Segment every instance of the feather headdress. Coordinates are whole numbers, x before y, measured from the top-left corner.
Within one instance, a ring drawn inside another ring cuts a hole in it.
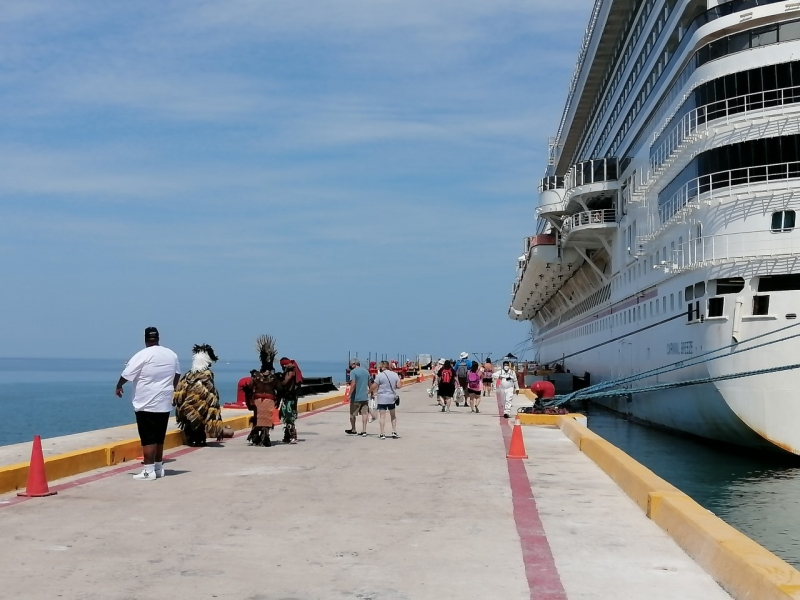
[[[269,335],[260,335],[256,341],[256,350],[258,351],[261,364],[261,371],[275,371],[273,364],[277,352],[274,338]]]
[[[212,363],[217,361],[218,357],[216,356],[212,347],[206,343],[202,345],[195,345],[193,348],[193,358],[191,370],[194,372],[202,371],[208,369]]]

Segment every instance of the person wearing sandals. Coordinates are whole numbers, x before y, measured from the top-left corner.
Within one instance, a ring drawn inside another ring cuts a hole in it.
[[[357,357],[350,360],[350,383],[351,387],[350,398],[350,429],[344,430],[347,435],[359,435],[363,437],[367,437],[366,431],[369,412],[368,404],[369,398],[369,384],[370,376],[368,371],[360,365],[360,361]],[[356,431],[356,420],[359,415],[361,416],[362,426],[360,434]]]
[[[391,436],[395,439],[399,438],[397,431],[396,407],[399,403],[399,398],[396,391],[402,386],[402,382],[397,374],[389,369],[389,363],[383,360],[380,364],[380,371],[376,376],[371,388],[377,399],[377,407],[379,412],[380,440],[386,439],[385,432],[385,422],[386,412],[389,412],[391,420],[392,432]]]
[[[478,413],[480,412],[478,406],[481,400],[482,386],[482,374],[478,361],[472,361],[467,377],[467,386],[465,392],[466,403],[470,406],[471,412]]]

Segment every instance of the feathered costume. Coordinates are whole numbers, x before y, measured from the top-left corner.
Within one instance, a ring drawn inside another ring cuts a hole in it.
[[[280,415],[282,420],[285,425],[283,443],[297,443],[297,433],[295,424],[297,417],[297,406],[299,393],[303,378],[301,370],[295,361],[285,357],[279,361],[283,371],[280,377],[281,383],[279,394],[281,404],[280,411]]]
[[[214,375],[210,368],[211,364],[219,360],[210,345],[194,345],[192,366],[189,372],[182,376],[174,392],[173,403],[176,409],[176,420],[180,429],[184,431],[189,446],[204,446],[207,438],[221,440],[223,433],[219,395],[214,383]]]
[[[261,363],[261,369],[251,371],[252,382],[249,395],[250,399],[249,404],[255,415],[251,418],[252,428],[247,440],[250,445],[263,446],[271,446],[269,434],[274,425],[274,418],[277,407],[277,395],[279,382],[275,376],[273,363],[277,353],[274,340],[271,336],[263,335],[256,340],[256,346]]]

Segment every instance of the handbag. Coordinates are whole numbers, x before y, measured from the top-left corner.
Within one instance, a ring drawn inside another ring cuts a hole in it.
[[[390,388],[394,394],[395,406],[399,406],[400,403],[400,399],[396,391],[396,389],[392,386],[391,379],[386,375],[387,382],[389,383]]]

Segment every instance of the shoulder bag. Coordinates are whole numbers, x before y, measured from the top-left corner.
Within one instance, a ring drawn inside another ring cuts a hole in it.
[[[400,399],[396,391],[396,389],[392,385],[391,380],[388,376],[388,375],[384,373],[385,376],[388,384],[394,395],[395,402],[395,406],[399,406],[400,403]]]

